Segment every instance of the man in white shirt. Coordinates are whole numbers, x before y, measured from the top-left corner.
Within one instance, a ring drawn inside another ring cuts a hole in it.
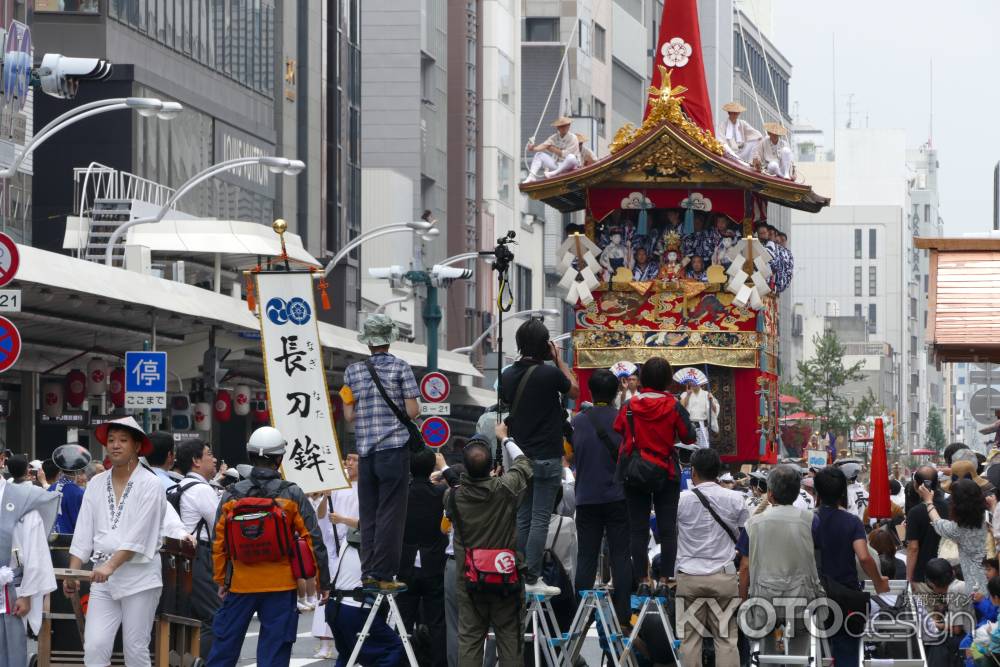
[[[768,138],[758,143],[752,157],[752,164],[754,168],[772,176],[776,176],[786,179],[793,179],[794,168],[792,160],[792,152],[784,138],[787,133],[787,129],[777,123],[765,123],[764,127]]]
[[[687,665],[701,664],[703,633],[714,638],[717,665],[738,665],[736,609],[739,603],[738,577],[734,561],[739,530],[744,526],[749,515],[740,493],[724,489],[716,483],[722,462],[714,449],[698,449],[691,458],[693,488],[680,493],[677,514],[678,543],[676,564],[677,594],[677,624],[681,640],[681,663]],[[716,603],[722,614],[715,613]]]
[[[721,107],[727,112],[728,117],[721,126],[721,137],[727,154],[738,159],[743,162],[749,163],[757,146],[764,136],[746,121],[739,118],[740,114],[746,111],[745,107],[737,102],[730,102]]]
[[[213,577],[212,552],[212,535],[220,500],[218,493],[209,483],[216,473],[216,460],[210,447],[198,438],[182,442],[176,449],[175,464],[177,469],[184,477],[168,495],[168,499],[175,498],[181,521],[185,530],[197,539],[196,555],[193,569],[192,610],[195,617],[202,621],[201,642],[201,655],[208,656],[213,640],[212,620],[221,603]]]
[[[534,181],[542,176],[549,177],[559,168],[559,173],[576,168],[580,165],[579,144],[577,136],[569,131],[573,120],[562,115],[551,124],[557,131],[540,144],[528,144],[527,149],[535,152],[531,165],[526,183]]]

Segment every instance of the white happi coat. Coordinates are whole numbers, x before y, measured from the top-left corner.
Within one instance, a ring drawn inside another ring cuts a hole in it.
[[[22,575],[20,584],[17,588],[17,596],[31,598],[31,608],[25,620],[35,634],[40,631],[43,613],[45,595],[56,590],[57,586],[48,545],[48,532],[42,517],[36,509],[25,514],[15,527],[12,538],[12,551],[17,550],[22,566]],[[2,506],[5,488],[9,483],[0,476],[0,506]],[[53,508],[53,518],[58,502]]]
[[[163,487],[156,475],[140,464],[132,473],[119,502],[115,503],[111,469],[97,475],[87,485],[69,553],[85,562],[92,559],[97,564],[104,562],[118,550],[135,551],[133,558],[119,567],[105,583],[93,584],[94,588],[106,591],[114,600],[162,586],[161,565],[159,551],[167,502]]]
[[[739,119],[733,124],[727,117],[723,122],[721,130],[721,138],[726,148],[743,162],[750,162],[757,144],[763,139],[763,134],[743,119]]]

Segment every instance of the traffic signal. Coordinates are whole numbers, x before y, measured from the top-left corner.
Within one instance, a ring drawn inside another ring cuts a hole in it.
[[[229,355],[231,351],[230,349],[217,347],[209,347],[203,355],[203,361],[200,369],[202,381],[205,389],[215,391],[219,389],[219,384],[228,372],[227,368],[222,367],[222,364]]]

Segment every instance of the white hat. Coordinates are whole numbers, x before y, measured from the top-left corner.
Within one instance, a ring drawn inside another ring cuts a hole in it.
[[[731,473],[728,472],[723,474],[723,475],[719,477],[718,481],[723,482],[735,482],[735,481]]]

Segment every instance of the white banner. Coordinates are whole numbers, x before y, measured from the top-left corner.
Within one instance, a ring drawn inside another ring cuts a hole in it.
[[[258,309],[262,335],[261,339],[271,424],[283,434],[288,444],[282,466],[284,478],[298,485],[307,493],[350,487],[343,468],[332,417],[332,412],[322,359],[317,316],[313,295],[313,277],[307,272],[273,272],[257,274]]]

